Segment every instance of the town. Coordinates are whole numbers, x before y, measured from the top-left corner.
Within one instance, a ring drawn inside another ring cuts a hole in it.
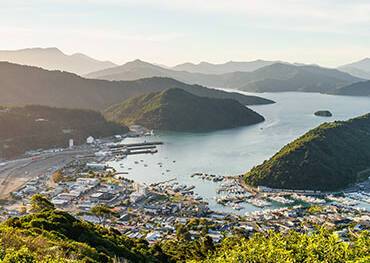
[[[173,238],[179,225],[187,226],[192,240],[206,233],[216,244],[226,236],[241,232],[247,236],[257,232],[263,232],[271,230],[282,231],[296,230],[302,232],[314,231],[316,226],[325,226],[335,230],[344,241],[349,231],[358,231],[370,228],[370,212],[355,206],[359,201],[369,201],[369,196],[365,193],[331,194],[325,195],[321,193],[270,189],[262,187],[248,191],[238,176],[230,177],[197,173],[189,176],[219,184],[217,202],[225,206],[230,206],[237,211],[241,209],[243,201],[263,209],[243,214],[210,210],[207,202],[193,191],[194,187],[181,184],[175,178],[161,182],[146,185],[127,179],[124,172],[119,172],[105,164],[113,160],[124,160],[125,156],[132,154],[157,154],[157,145],[163,145],[161,141],[125,144],[124,136],[150,136],[147,131],[133,126],[130,133],[126,135],[117,135],[112,138],[97,140],[91,137],[87,138],[85,145],[75,146],[71,141],[69,149],[58,149],[28,153],[34,161],[44,155],[72,151],[76,154],[53,166],[40,175],[29,180],[13,191],[7,199],[2,201],[1,220],[14,216],[26,215],[30,210],[30,201],[33,195],[40,193],[45,196],[59,209],[67,211],[79,218],[94,223],[116,228],[130,238],[145,238],[149,243]],[[109,209],[104,212],[97,212],[97,207]],[[279,204],[281,206],[269,207],[271,203]]]

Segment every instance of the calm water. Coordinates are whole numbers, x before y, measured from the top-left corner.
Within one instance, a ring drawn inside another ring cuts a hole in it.
[[[250,107],[265,117],[266,121],[252,126],[215,132],[198,134],[184,133],[162,133],[152,137],[133,139],[125,139],[125,143],[146,140],[160,140],[166,144],[159,147],[159,152],[154,155],[145,155],[129,156],[120,162],[112,165],[119,170],[129,172],[129,178],[142,183],[152,183],[177,178],[178,183],[197,186],[194,190],[210,203],[210,208],[226,211],[235,211],[230,208],[225,208],[217,204],[214,199],[218,184],[189,177],[196,172],[203,172],[221,175],[232,175],[241,174],[270,157],[284,145],[325,121],[344,120],[370,112],[370,98],[323,95],[314,93],[266,93],[257,95],[274,100],[276,104]],[[327,110],[333,112],[333,117],[327,118],[314,116],[313,113],[318,110]],[[242,213],[257,210],[253,205],[244,204],[245,209],[239,211]],[[159,161],[163,163],[162,167],[158,166]],[[119,167],[121,162],[124,168]],[[135,165],[135,161],[140,162]]]

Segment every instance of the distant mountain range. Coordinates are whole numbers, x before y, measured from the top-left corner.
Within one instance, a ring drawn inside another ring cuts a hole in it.
[[[215,87],[235,89],[251,92],[274,92],[293,91],[310,92],[331,93],[333,90],[364,80],[356,77],[335,69],[330,69],[312,65],[296,65],[284,63],[275,63],[265,66],[251,72],[236,72],[221,74],[211,74],[193,73],[186,71],[179,71],[165,68],[138,60],[120,66],[88,74],[87,77],[111,80],[131,80],[154,76],[169,77],[190,84],[197,84]]]
[[[287,91],[316,92],[332,94],[361,95],[367,93],[362,91],[348,92],[358,85],[351,85],[370,78],[370,57],[356,62],[342,66],[337,69],[331,69],[320,67],[316,65],[292,64],[286,62],[259,60],[247,62],[236,62],[232,61],[221,64],[212,64],[204,61],[198,64],[188,63],[180,64],[172,68],[157,64],[153,64],[138,60],[132,61],[120,66],[108,61],[98,61],[80,53],[68,55],[56,48],[31,48],[11,51],[0,51],[0,60],[18,64],[36,66],[44,69],[65,71],[95,79],[122,81],[128,81],[156,77],[172,78],[188,84],[196,84],[211,87],[234,89],[250,92],[283,92]],[[343,87],[346,92],[341,91]]]
[[[370,130],[370,114],[347,121],[340,121],[329,123],[325,123],[316,128],[311,130],[301,137],[284,147],[270,159],[262,164],[254,168],[245,175],[246,182],[255,186],[264,186],[281,189],[316,190],[339,190],[358,182],[366,180],[370,175],[370,142],[369,138]]]
[[[21,106],[29,104],[37,104],[57,107],[102,110],[114,104],[119,103],[128,98],[152,92],[161,91],[171,88],[180,88],[199,96],[218,98],[228,98],[235,99],[245,105],[252,105],[273,103],[273,101],[253,96],[247,96],[241,94],[206,88],[196,85],[188,85],[172,79],[166,78],[151,78],[132,81],[111,81],[90,79],[86,79],[74,74],[60,71],[50,71],[39,68],[14,64],[6,62],[0,62],[0,105],[9,106]]]
[[[370,81],[370,58],[365,58],[365,59],[345,65],[342,66],[338,68],[340,70],[344,72],[346,72],[354,76],[365,79],[369,79]]]
[[[337,95],[356,96],[370,96],[370,81],[364,81],[360,82],[357,82],[353,84],[343,87],[333,91],[332,94]]]
[[[244,62],[236,62],[232,61],[221,64],[213,64],[206,62],[202,62],[198,64],[188,63],[179,64],[171,69],[175,70],[180,71],[185,71],[193,73],[212,74],[222,74],[236,72],[251,72],[263,67],[279,62],[277,61],[254,60],[256,61]]]
[[[254,124],[264,121],[262,116],[234,100],[230,99],[220,99],[201,97],[191,94],[181,89],[169,89],[164,91],[143,95],[129,99],[120,104],[110,107],[103,113],[107,119],[126,125],[138,124],[150,129],[167,131],[190,132],[201,132],[232,128]]]
[[[70,72],[82,75],[87,73],[104,69],[117,66],[117,65],[111,62],[107,61],[102,61],[96,60],[85,55],[80,53],[69,55],[64,54],[63,52],[56,48],[30,48],[26,49],[7,51],[4,50],[0,51],[0,61],[5,61],[25,65],[35,66],[50,70],[58,70]]]

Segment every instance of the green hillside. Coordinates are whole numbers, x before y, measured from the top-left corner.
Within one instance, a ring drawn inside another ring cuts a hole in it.
[[[131,239],[123,235],[117,229],[108,229],[98,225],[79,220],[66,212],[55,210],[50,202],[42,197],[38,197],[34,205],[37,209],[35,213],[18,218],[12,218],[0,224],[0,241],[1,245],[0,258],[0,262],[22,262],[26,263],[30,262],[94,262],[98,263],[103,262],[166,262],[166,260],[161,261],[162,251],[156,247],[149,248],[148,244],[145,240],[137,239]]]
[[[318,263],[323,262],[369,262],[370,258],[370,239],[369,232],[364,231],[361,235],[352,235],[350,244],[345,242],[341,242],[337,235],[323,229],[309,234],[300,233],[292,231],[286,234],[271,232],[268,235],[264,234],[257,234],[249,239],[238,237],[233,237],[225,239],[217,249],[214,254],[209,256],[206,260],[195,260],[190,262],[217,263],[248,262],[263,263],[267,262],[271,263],[302,262]]]
[[[209,235],[205,234],[194,240],[189,239],[188,225],[176,225],[176,235],[171,239],[149,244],[146,240],[130,238],[114,228],[108,228],[78,219],[70,214],[56,209],[46,198],[39,194],[32,197],[31,202],[32,213],[19,217],[14,217],[0,223],[0,262],[9,263],[35,263],[39,262],[44,263],[90,263],[111,262],[144,263],[201,262],[254,262],[258,263],[271,262],[281,263],[290,262],[368,262],[370,258],[370,243],[369,232],[365,230],[360,232],[349,232],[348,237],[349,242],[343,242],[338,235],[329,230],[322,228],[318,228],[310,233],[301,233],[294,231],[283,233],[271,231],[264,233],[256,233],[248,238],[241,234],[230,235],[219,244],[214,244]]]
[[[354,233],[350,232],[348,237],[350,242],[344,242],[333,232],[322,228],[309,233],[301,233],[294,231],[282,233],[272,231],[265,233],[257,233],[248,238],[242,235],[232,235],[226,238],[219,244],[214,244],[209,235],[202,235],[199,239],[193,240],[188,239],[188,231],[185,226],[177,225],[177,235],[171,239],[151,244],[143,239],[135,239],[127,237],[114,228],[107,228],[78,219],[65,212],[56,210],[50,202],[40,195],[35,195],[31,201],[33,213],[25,216],[11,218],[0,224],[0,262],[9,263],[21,262],[26,263],[86,263],[115,262],[140,263],[205,262],[254,262],[258,263],[271,262],[281,263],[290,262],[369,262],[370,256],[370,237],[368,231]]]
[[[104,113],[107,119],[127,125],[138,124],[150,129],[175,131],[194,132],[210,131],[214,130],[232,128],[258,123],[264,121],[263,117],[234,100],[228,99],[216,99],[196,96],[180,89],[170,89],[165,91],[150,94],[137,97],[127,100],[120,104],[108,108]]]
[[[366,180],[370,175],[370,114],[347,121],[339,121],[331,123],[325,123],[307,133],[283,148],[269,160],[254,168],[245,175],[246,182],[255,186],[259,185],[275,188],[302,189],[327,190],[337,190],[348,186],[356,182]]]
[[[105,137],[128,132],[127,127],[107,121],[100,113],[88,110],[73,110],[69,109],[53,108],[45,106],[24,106],[26,107],[0,108],[0,157],[10,158],[23,153],[28,150],[41,148],[68,147],[68,139],[74,139],[76,144],[84,142],[88,136],[101,137]]]
[[[59,71],[50,71],[35,67],[19,65],[5,62],[0,62],[0,105],[9,106],[42,105],[67,108],[101,110],[118,103],[129,98],[153,92],[161,91],[171,88],[180,88],[196,95],[203,96],[221,98],[230,98],[235,99],[245,105],[256,105],[273,103],[273,101],[254,96],[248,96],[241,94],[212,89],[196,85],[190,85],[168,78],[153,78],[141,79],[133,81],[111,81],[91,79],[86,79],[71,73]]]

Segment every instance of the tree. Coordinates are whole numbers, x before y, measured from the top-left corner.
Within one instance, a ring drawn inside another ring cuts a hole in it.
[[[185,225],[179,224],[178,226],[177,224],[176,231],[176,235],[178,240],[182,240],[189,241],[191,240],[191,236],[188,229]]]
[[[36,261],[34,257],[27,247],[22,247],[22,248],[16,251],[11,252],[6,254],[3,261],[1,262],[8,263],[36,263]]]
[[[47,210],[55,210],[55,207],[44,195],[40,194],[36,194],[32,196],[31,201],[31,210],[34,212],[39,212]]]
[[[111,208],[106,205],[102,204],[99,204],[95,206],[89,211],[94,215],[97,216],[100,222],[100,224],[103,224],[104,226],[104,223],[107,219],[113,215],[113,212]]]
[[[59,170],[55,172],[52,174],[52,179],[54,183],[60,183],[58,182],[62,181],[63,177],[62,172]]]

